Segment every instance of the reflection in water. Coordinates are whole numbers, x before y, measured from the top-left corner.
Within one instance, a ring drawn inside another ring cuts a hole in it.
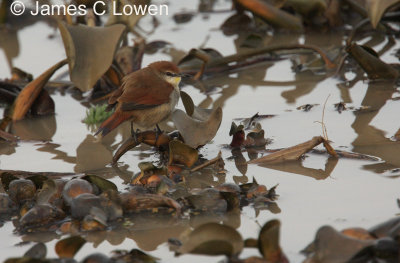
[[[394,167],[400,167],[400,142],[393,141],[385,137],[385,132],[375,127],[370,125],[370,123],[378,114],[387,101],[391,99],[394,92],[396,92],[394,83],[376,82],[369,84],[366,94],[362,102],[362,106],[369,106],[371,110],[366,112],[356,113],[356,117],[352,125],[352,127],[358,136],[352,143],[355,152],[376,156],[385,161],[387,165],[387,169],[391,169]],[[368,170],[375,170],[375,165],[370,166],[368,165],[363,167]]]
[[[107,165],[112,161],[112,152],[107,147],[100,143],[98,141],[95,137],[91,135],[87,135],[83,142],[80,144],[76,150],[77,155],[76,160],[76,165],[74,169],[75,172],[83,172],[103,168]]]
[[[304,167],[302,163],[302,160],[294,161],[290,161],[278,164],[276,164],[260,165],[260,166],[289,173],[298,174],[311,177],[318,180],[325,179],[329,177],[336,166],[337,162],[338,164],[338,159],[333,157],[329,157],[326,162],[325,164],[325,168],[324,170]]]
[[[12,60],[18,56],[20,52],[20,48],[16,29],[6,28],[0,28],[0,49],[2,49],[6,57],[8,65],[10,69],[10,72],[13,65]]]
[[[15,122],[11,123],[11,133],[19,137],[23,140],[46,141],[50,141],[54,135],[57,129],[56,118],[54,114],[50,115],[32,118],[28,118]]]

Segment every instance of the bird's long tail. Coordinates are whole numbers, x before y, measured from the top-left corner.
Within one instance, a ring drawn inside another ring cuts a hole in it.
[[[108,119],[103,122],[98,130],[95,134],[96,135],[101,134],[102,137],[106,136],[109,133],[123,122],[128,119],[129,119],[129,116],[122,114],[119,112],[115,112],[115,113],[111,115]]]

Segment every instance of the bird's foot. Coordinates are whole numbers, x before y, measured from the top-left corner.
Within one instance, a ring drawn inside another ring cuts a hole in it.
[[[138,142],[138,138],[137,135],[140,131],[138,128],[135,132],[132,128],[131,130],[131,136],[134,138],[135,142]]]

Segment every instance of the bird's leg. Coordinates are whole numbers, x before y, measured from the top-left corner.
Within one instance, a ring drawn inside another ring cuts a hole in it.
[[[137,141],[137,132],[134,131],[133,126],[133,121],[131,121],[131,135],[134,139],[136,143]]]
[[[157,123],[156,126],[156,136],[155,141],[156,145],[159,137],[159,134],[160,136],[163,132],[158,125]]]

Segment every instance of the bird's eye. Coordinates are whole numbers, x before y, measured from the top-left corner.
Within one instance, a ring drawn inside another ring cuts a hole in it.
[[[166,75],[167,76],[171,77],[175,75],[171,72],[167,72],[165,73]]]

